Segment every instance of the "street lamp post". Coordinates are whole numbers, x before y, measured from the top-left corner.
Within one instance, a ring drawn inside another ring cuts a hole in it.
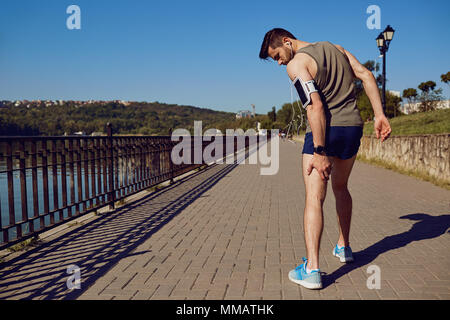
[[[379,48],[380,52],[383,57],[383,61],[382,80],[383,80],[382,85],[382,101],[383,111],[386,115],[386,95],[385,91],[386,79],[386,53],[388,50],[390,42],[393,38],[393,36],[395,31],[389,24],[382,33],[380,33],[376,39],[378,48]]]

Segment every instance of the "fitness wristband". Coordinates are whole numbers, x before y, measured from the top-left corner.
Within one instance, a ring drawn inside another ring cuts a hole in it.
[[[326,155],[326,150],[324,146],[318,146],[313,148],[313,152],[321,155]]]

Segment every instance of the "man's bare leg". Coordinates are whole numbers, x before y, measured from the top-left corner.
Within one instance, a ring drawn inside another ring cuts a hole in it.
[[[356,154],[354,157],[344,160],[337,158],[333,158],[333,169],[331,173],[332,188],[336,199],[336,209],[340,234],[339,235],[338,246],[349,246],[349,237],[352,212],[352,198],[348,189],[348,180],[356,158]]]
[[[304,231],[306,248],[308,263],[308,267],[310,270],[319,268],[319,257],[320,241],[323,229],[323,203],[326,197],[327,181],[322,180],[318,173],[314,168],[309,176],[307,172],[308,165],[314,155],[307,154],[303,154],[303,174],[306,192],[304,215]]]

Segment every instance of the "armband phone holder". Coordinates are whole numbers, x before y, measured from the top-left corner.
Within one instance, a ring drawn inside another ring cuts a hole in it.
[[[296,77],[293,82],[299,96],[301,102],[304,108],[306,108],[311,102],[311,94],[318,91],[318,89],[316,85],[314,80],[304,81],[299,77]]]

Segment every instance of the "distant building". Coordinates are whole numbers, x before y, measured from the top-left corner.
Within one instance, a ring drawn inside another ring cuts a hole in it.
[[[236,115],[236,119],[247,118],[251,118],[252,116],[252,112],[248,110],[243,110],[239,111]]]
[[[208,129],[208,132],[203,135],[206,136],[219,136],[217,135],[221,136],[223,135],[221,131],[218,129]]]
[[[400,109],[403,113],[408,114],[414,112],[418,112],[420,109],[421,102],[418,102],[410,104],[408,103],[403,103],[400,108]],[[437,104],[436,109],[446,109],[450,108],[450,100],[441,100],[443,101],[438,101]]]
[[[389,93],[393,95],[401,98],[401,93],[398,91],[396,91],[388,90]]]

